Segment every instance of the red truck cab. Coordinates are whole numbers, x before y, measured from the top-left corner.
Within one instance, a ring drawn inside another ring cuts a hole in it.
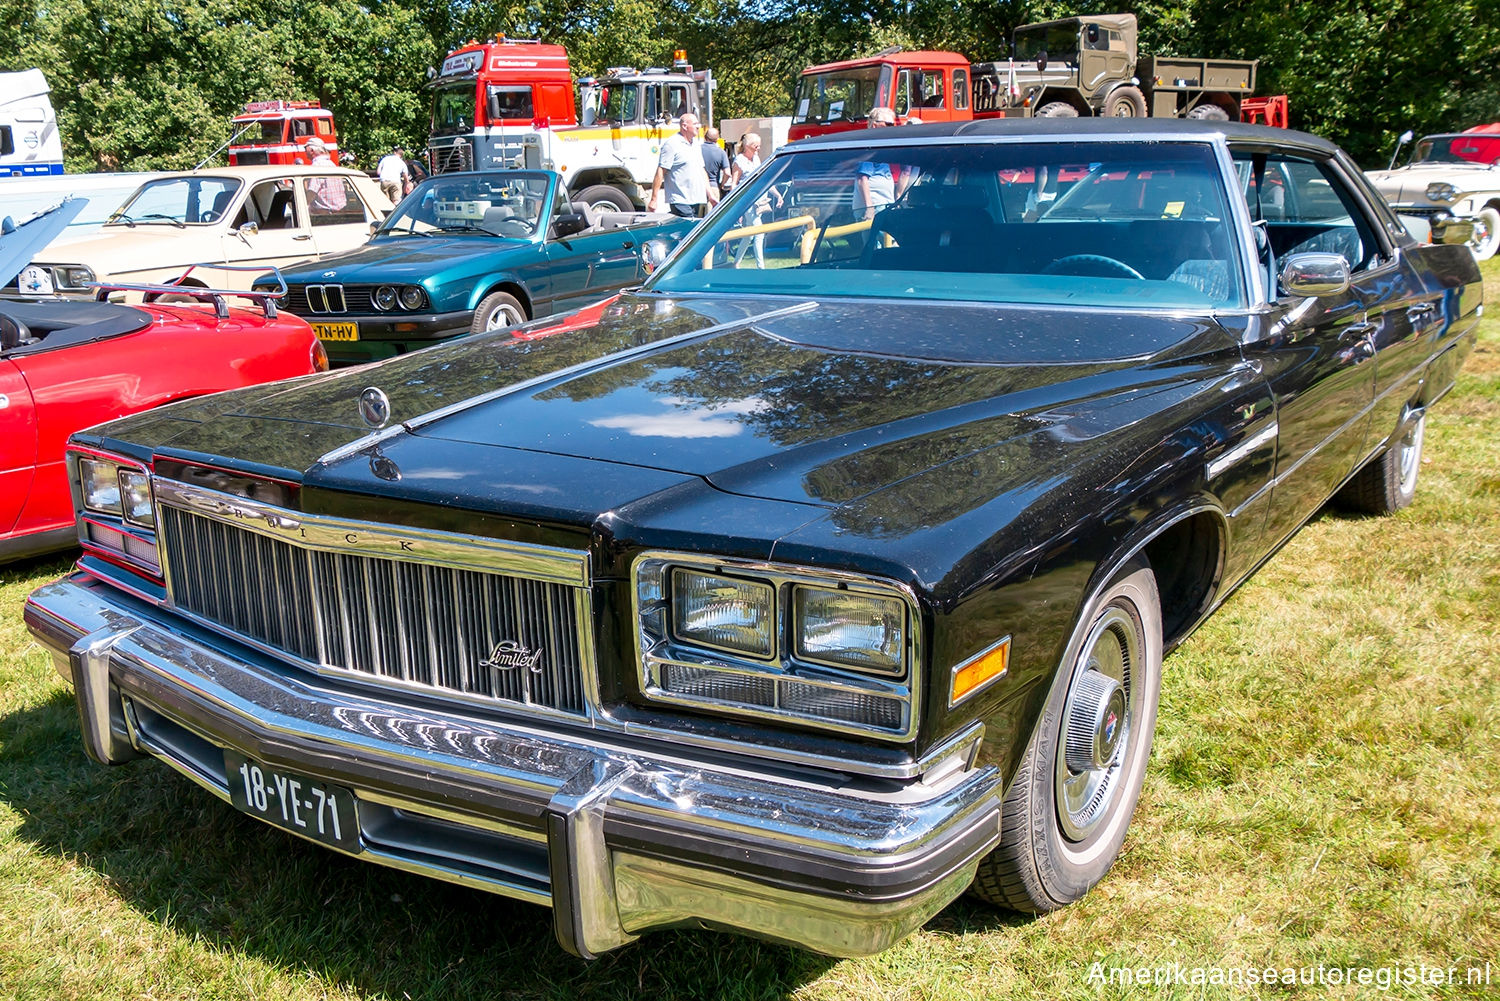
[[[231,120],[236,137],[228,148],[229,165],[308,164],[314,159],[305,150],[306,143],[315,137],[323,142],[335,164],[341,161],[332,111],[322,108],[319,101],[274,101],[247,102],[244,112]]]
[[[493,41],[472,41],[450,52],[429,85],[433,92],[429,151],[434,171],[481,169],[519,165],[522,135],[534,129],[576,126],[577,110],[568,56],[565,47],[532,40],[513,40],[498,34]]]
[[[970,64],[964,56],[952,52],[888,49],[872,57],[811,66],[802,72],[795,91],[793,119],[788,136],[789,140],[867,127],[869,114],[876,106],[893,108],[899,125],[917,117],[923,122],[970,120],[973,116],[970,104],[971,93]]]

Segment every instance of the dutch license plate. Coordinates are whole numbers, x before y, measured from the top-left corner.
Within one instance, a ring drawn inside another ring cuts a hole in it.
[[[240,810],[277,826],[330,846],[352,852],[359,851],[359,832],[354,795],[350,789],[262,764],[227,749],[224,753],[227,779],[233,805]]]
[[[357,323],[351,322],[312,322],[311,325],[316,335],[320,339],[330,341],[355,341],[359,339]]]

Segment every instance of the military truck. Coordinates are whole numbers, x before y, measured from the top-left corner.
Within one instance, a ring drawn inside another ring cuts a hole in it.
[[[1137,59],[1137,19],[1131,13],[1073,17],[1022,26],[1013,31],[1011,60],[972,64],[974,117],[1068,117],[1100,115],[1123,117],[1182,117],[1217,120],[1239,120],[1241,100],[1255,91],[1257,61],[1151,56]]]

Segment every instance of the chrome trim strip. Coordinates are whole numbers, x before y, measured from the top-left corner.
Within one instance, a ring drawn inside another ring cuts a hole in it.
[[[1227,470],[1245,459],[1266,443],[1275,440],[1279,434],[1279,422],[1274,420],[1269,425],[1216,458],[1206,464],[1206,475],[1209,480],[1215,479]]]
[[[814,310],[819,307],[817,302],[805,301],[791,306],[709,326],[551,371],[435,410],[365,436],[330,451],[316,460],[319,465],[329,465],[403,432],[413,432],[422,427],[477,406],[553,381],[627,362],[637,357],[737,328],[746,327],[765,320]]]
[[[157,505],[168,505],[308,550],[384,558],[411,563],[493,571],[573,587],[588,587],[592,583],[588,553],[439,531],[401,527],[296,511],[164,478],[155,479]]]

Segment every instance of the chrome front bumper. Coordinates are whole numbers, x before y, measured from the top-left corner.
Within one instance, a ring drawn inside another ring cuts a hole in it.
[[[813,770],[761,771],[741,760],[695,759],[586,729],[567,734],[443,710],[403,708],[307,675],[203,633],[80,573],[35,591],[26,604],[25,622],[75,688],[85,748],[94,759],[113,764],[146,754],[158,758],[228,802],[225,749],[356,790],[360,834],[356,857],[553,907],[555,931],[563,947],[585,958],[622,945],[649,930],[682,925],[722,928],[840,956],[873,954],[897,942],[962,892],[999,836],[1000,778],[993,768],[943,770],[943,778],[860,789]]]

